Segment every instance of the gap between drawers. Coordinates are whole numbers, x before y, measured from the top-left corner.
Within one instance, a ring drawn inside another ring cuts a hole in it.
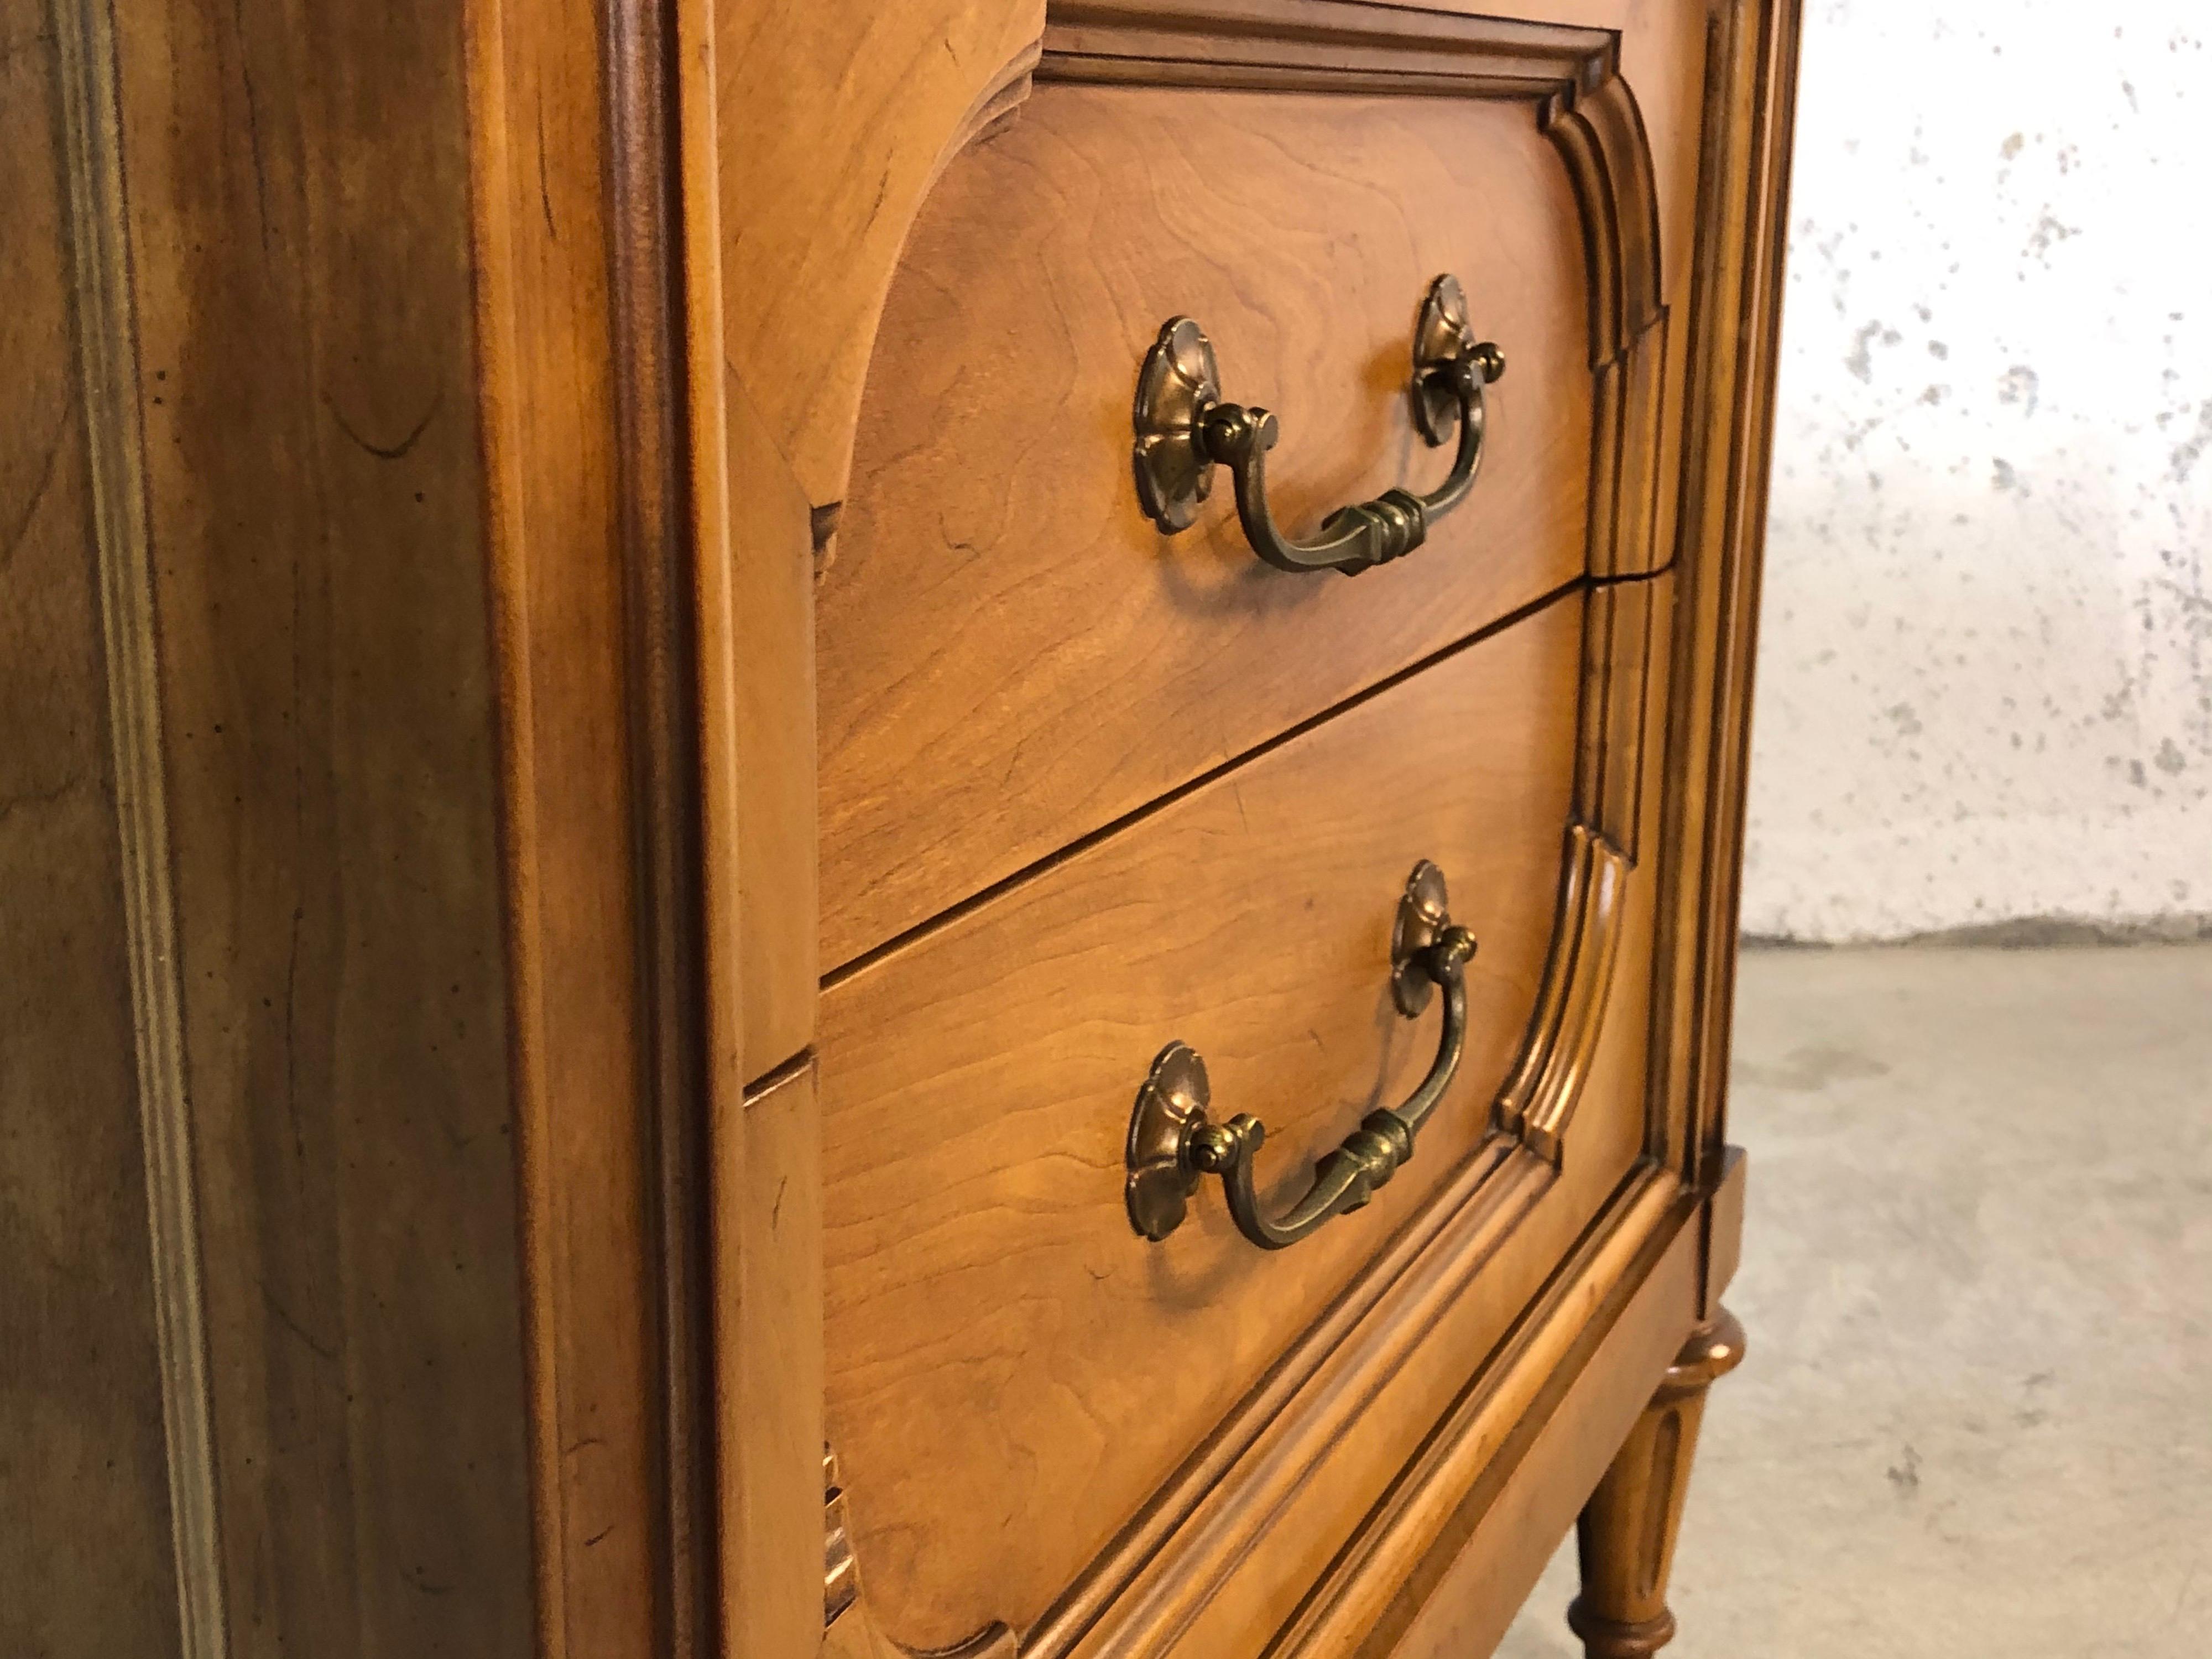
[[[1322,725],[1555,605],[1597,589],[1652,582],[1668,573],[1672,561],[1656,570],[1608,577],[1581,574],[1204,771],[1133,809],[1089,831],[822,974],[818,990],[825,994],[944,928],[1049,872],[1067,861],[1263,757]]]

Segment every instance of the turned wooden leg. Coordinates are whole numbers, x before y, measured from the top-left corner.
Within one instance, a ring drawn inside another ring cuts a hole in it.
[[[1583,1641],[1586,1659],[1647,1659],[1673,1638],[1676,1624],[1666,1604],[1666,1590],[1707,1388],[1741,1361],[1745,1340],[1738,1322],[1723,1309],[1716,1319],[1693,1332],[1583,1510],[1577,1524],[1583,1590],[1568,1612],[1570,1626]]]

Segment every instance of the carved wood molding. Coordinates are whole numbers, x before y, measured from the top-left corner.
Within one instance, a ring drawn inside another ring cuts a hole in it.
[[[1574,819],[1566,828],[1553,940],[1534,1015],[1493,1109],[1500,1133],[1480,1147],[1025,1633],[994,1623],[949,1652],[973,1659],[1060,1659],[1074,1653],[1159,1651],[1262,1541],[1284,1502],[1339,1450],[1342,1425],[1387,1389],[1444,1308],[1466,1293],[1486,1261],[1557,1176],[1567,1129],[1597,1047],[1617,961],[1644,769],[1644,684],[1653,665],[1646,577],[1662,563],[1654,544],[1668,314],[1662,299],[1656,189],[1645,131],[1610,31],[1371,6],[1348,0],[1070,0],[1049,7],[1041,48],[1010,58],[958,123],[935,169],[1016,109],[1032,82],[1462,97],[1526,102],[1565,166],[1582,220],[1589,276],[1593,422],[1583,682]],[[848,1659],[911,1659],[884,1633],[867,1604],[834,1476],[826,1482],[825,1651]]]
[[[1618,72],[1618,39],[1611,31],[1367,6],[1344,0],[1201,0],[1170,6],[1154,0],[1073,0],[1050,7],[1035,79],[1044,82],[1463,97],[1528,103],[1567,168],[1581,214],[1590,305],[1589,356],[1594,380],[1592,471],[1587,571],[1598,579],[1651,573],[1661,561],[1654,540],[1668,311],[1662,300],[1657,191],[1647,136],[1634,94]]]
[[[1266,1659],[1319,1659],[1324,1655],[1381,1659],[1394,1650],[1467,1540],[1468,1528],[1518,1467],[1536,1432],[1551,1419],[1638,1293],[1673,1255],[1688,1277],[1685,1236],[1701,1200],[1672,1174],[1646,1163],[1632,1173],[1504,1345],[1471,1379],[1295,1613],[1265,1649]]]
[[[1495,1105],[1497,1125],[1555,1167],[1563,1160],[1565,1133],[1588,1076],[1609,992],[1619,942],[1622,896],[1630,866],[1624,853],[1579,823],[1567,830],[1557,924],[1529,1033]]]
[[[1364,4],[1355,0],[1054,0],[1048,8],[1040,79],[1172,85],[1510,98],[1574,97],[1617,74],[1616,38],[1612,31]]]
[[[136,1059],[179,1650],[182,1659],[224,1659],[230,1650],[198,1186],[182,1001],[153,546],[149,515],[139,355],[114,15],[109,5],[79,1],[51,9],[58,67],[81,381],[107,691],[115,822],[125,878],[123,894]]]
[[[1556,97],[1544,106],[1541,123],[1568,167],[1582,208],[1590,308],[1589,336],[1593,377],[1593,441],[1588,569],[1599,578],[1650,574],[1659,562],[1655,537],[1668,315],[1662,300],[1656,194],[1646,134],[1634,99],[1626,82],[1614,76],[1572,101]]]
[[[722,428],[714,321],[713,70],[704,0],[609,0],[585,28],[572,15],[507,0],[469,0],[460,9],[467,74],[477,386],[497,705],[510,1065],[517,1131],[540,1644],[549,1653],[695,1657],[719,1647],[705,1187],[708,1025],[704,842],[702,744],[718,741],[720,663],[702,670],[694,643],[719,641],[720,617],[695,628],[693,566],[712,593],[726,539],[722,443],[692,441]],[[605,789],[576,789],[584,775],[619,780]]]
[[[1749,703],[1772,421],[1799,36],[1797,0],[1729,0],[1710,13],[1697,211],[1701,239],[1692,265],[1686,376],[1689,406],[1707,413],[1683,431],[1674,561],[1680,572],[1669,651],[1683,671],[1668,701],[1662,836],[1671,852],[1660,886],[1650,1093],[1662,1122],[1653,1149],[1701,1186],[1720,1180],[1749,732]]]

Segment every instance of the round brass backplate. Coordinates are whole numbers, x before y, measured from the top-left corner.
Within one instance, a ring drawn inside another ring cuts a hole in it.
[[[1475,343],[1464,290],[1456,277],[1448,273],[1434,277],[1423,301],[1414,334],[1411,398],[1414,426],[1430,447],[1438,447],[1455,436],[1459,421],[1459,399],[1442,370],[1474,349]]]
[[[1186,316],[1166,322],[1141,365],[1133,407],[1133,471],[1140,506],[1164,533],[1173,534],[1190,526],[1210,492],[1213,463],[1202,449],[1196,427],[1206,410],[1220,400],[1219,374],[1213,348],[1198,323]]]
[[[1130,1123],[1126,1153],[1125,1200],[1130,1221],[1139,1235],[1158,1243],[1181,1225],[1202,1173],[1185,1153],[1190,1133],[1206,1123],[1211,1087],[1204,1063],[1196,1051],[1176,1041],[1160,1052],[1139,1090]]]
[[[1391,946],[1393,999],[1400,1012],[1410,1019],[1425,1011],[1433,994],[1433,981],[1415,959],[1437,941],[1440,929],[1449,923],[1448,893],[1444,877],[1436,864],[1423,859],[1409,875],[1394,925]]]

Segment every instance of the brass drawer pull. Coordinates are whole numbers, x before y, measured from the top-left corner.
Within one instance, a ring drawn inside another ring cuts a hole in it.
[[[1280,435],[1276,417],[1265,409],[1223,402],[1214,349],[1199,324],[1184,316],[1169,320],[1143,361],[1134,404],[1133,475],[1141,507],[1164,534],[1188,528],[1209,493],[1215,464],[1232,468],[1239,518],[1255,554],[1271,566],[1293,572],[1334,568],[1352,574],[1408,554],[1424,543],[1430,521],[1452,509],[1467,495],[1480,461],[1485,427],[1484,387],[1504,373],[1504,358],[1496,344],[1474,340],[1461,284],[1447,273],[1431,281],[1415,330],[1410,392],[1416,427],[1431,447],[1441,445],[1456,425],[1459,442],[1451,471],[1442,484],[1425,495],[1395,488],[1370,502],[1340,507],[1328,516],[1314,540],[1291,541],[1278,531],[1266,499],[1265,457]]]
[[[1437,1054],[1420,1085],[1402,1105],[1372,1111],[1343,1144],[1320,1161],[1310,1191],[1272,1219],[1261,1212],[1252,1166],[1267,1133],[1259,1120],[1242,1114],[1218,1124],[1209,1115],[1210,1088],[1204,1062],[1186,1043],[1172,1042],[1158,1055],[1136,1098],[1127,1142],[1125,1200],[1131,1224],[1140,1235],[1157,1243],[1178,1228],[1204,1173],[1220,1175],[1231,1215],[1245,1237],[1264,1249],[1282,1249],[1307,1237],[1334,1216],[1362,1207],[1413,1154],[1415,1133],[1445,1093],[1464,1054],[1467,1018],[1464,967],[1477,949],[1474,936],[1449,918],[1445,880],[1435,865],[1425,860],[1413,871],[1401,901],[1392,944],[1394,997],[1401,1013],[1410,1019],[1424,1010],[1436,985],[1446,993]]]

